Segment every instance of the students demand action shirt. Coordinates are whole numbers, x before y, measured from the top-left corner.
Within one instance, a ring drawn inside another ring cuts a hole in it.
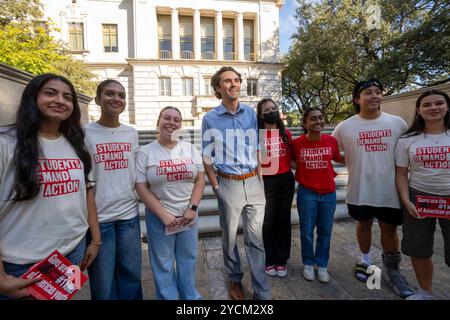
[[[42,155],[39,159],[37,171],[40,185],[39,195],[33,199],[14,203],[10,198],[10,192],[13,187],[15,172],[13,157],[16,141],[14,134],[0,134],[0,258],[4,261],[16,264],[28,264],[40,261],[56,249],[64,255],[69,254],[80,242],[84,237],[88,228],[87,217],[86,189],[83,164],[70,144],[64,136],[51,140],[39,137],[38,140],[42,148]]]
[[[93,168],[93,177],[96,182],[95,191],[95,198],[97,209],[99,222],[101,223],[119,220],[131,219],[138,215],[138,207],[137,196],[135,190],[135,158],[139,147],[137,131],[132,127],[122,124],[116,128],[108,128],[94,122],[85,126],[86,136],[86,144],[92,158]]]
[[[400,117],[382,112],[378,118],[369,120],[355,115],[337,125],[332,135],[338,141],[339,147],[345,152],[345,160],[348,171],[347,196],[347,203],[354,205],[364,205],[380,207],[400,208],[400,203],[395,183],[395,172],[394,149],[398,139],[407,129],[406,122]]]
[[[268,176],[286,173],[291,170],[291,148],[283,140],[279,129],[275,129],[273,130],[266,130],[264,137],[262,153],[263,157],[262,161],[263,175]],[[288,138],[288,142],[292,144],[292,136],[289,130],[286,129],[286,133]]]
[[[157,140],[140,149],[136,162],[137,177],[136,178],[136,183],[149,182],[150,189],[166,210],[175,216],[182,216],[190,202],[196,176],[199,171],[204,171],[201,156],[193,144],[183,141],[179,141],[171,150],[161,145]]]
[[[319,141],[311,141],[304,135],[303,135],[293,141],[293,150],[297,164],[297,168],[295,174],[295,179],[300,185],[320,194],[330,193],[335,191],[335,184],[334,179],[336,175],[332,165],[331,160],[340,161],[341,159],[338,146],[336,139],[328,135],[322,134]]]
[[[419,191],[437,195],[450,195],[450,129],[445,133],[436,135],[423,133],[418,135],[400,138],[395,149],[395,160],[397,166],[406,168],[409,167],[410,176],[409,177],[409,186]]]

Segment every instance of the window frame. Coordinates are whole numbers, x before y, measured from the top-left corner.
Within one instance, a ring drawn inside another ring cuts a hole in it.
[[[171,83],[171,78],[166,76],[160,76],[162,77],[158,77],[159,81],[159,96],[172,96]]]
[[[69,21],[67,22],[68,30],[68,41],[69,51],[72,52],[82,52],[86,51],[85,38],[85,23],[82,21]],[[75,42],[76,46],[72,48],[72,37],[73,33],[75,36]],[[81,48],[78,47],[79,42],[78,44],[79,38],[77,37],[81,37]],[[77,29],[77,26],[81,26],[81,31]],[[73,32],[73,27],[75,27],[75,32]]]
[[[254,78],[250,78],[248,79],[247,80],[247,86],[246,93],[247,91],[247,96],[252,97],[257,97],[258,95],[258,79]]]
[[[107,23],[103,23],[105,24],[102,24],[102,34],[103,52],[108,53],[117,53],[119,52],[118,35],[118,24]],[[105,40],[105,27],[109,27],[108,34],[107,34],[109,37],[109,47],[110,51],[107,51],[106,48],[104,40]],[[111,31],[113,26],[115,27],[115,38],[116,46],[114,47],[111,45],[111,41],[113,38]],[[113,49],[113,48],[116,48],[115,52]]]

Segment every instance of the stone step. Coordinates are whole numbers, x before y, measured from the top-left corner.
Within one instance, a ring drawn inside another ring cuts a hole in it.
[[[204,216],[217,215],[219,214],[217,201],[216,197],[212,194],[208,196],[204,196],[199,206],[198,212],[199,216]],[[345,202],[345,190],[338,189],[336,192],[337,203],[341,203]],[[142,219],[145,215],[145,206],[141,201],[139,204],[139,214]],[[296,200],[296,194],[295,192],[292,207],[296,210],[297,205]]]
[[[212,233],[218,233],[222,230],[220,228],[219,215],[208,215],[206,216],[199,216],[199,234],[204,235]],[[336,220],[345,219],[349,218],[347,207],[345,203],[337,203],[334,219]],[[296,208],[291,209],[291,225],[298,225],[299,221],[298,213]],[[147,234],[146,227],[144,217],[141,217],[140,222],[142,235],[146,238]],[[242,217],[239,222],[238,230],[242,230]]]

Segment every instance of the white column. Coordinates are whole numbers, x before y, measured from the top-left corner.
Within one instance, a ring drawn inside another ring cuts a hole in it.
[[[223,29],[222,16],[222,12],[220,11],[216,11],[215,14],[215,34],[216,52],[216,56],[218,60],[222,60],[224,59],[223,54]]]
[[[260,18],[259,13],[257,13],[254,22],[254,47],[255,61],[259,61],[260,59],[260,49],[261,39],[260,34],[261,30],[260,25]]]
[[[244,58],[244,39],[243,20],[243,15],[241,12],[237,12],[235,16],[236,19],[235,22],[237,26],[236,31],[237,29],[237,44],[235,47],[237,48],[238,56],[238,60],[243,62]]]
[[[178,11],[176,8],[172,8],[171,15],[171,33],[172,55],[172,59],[180,59],[180,41],[179,26]]]
[[[194,56],[195,60],[200,60],[201,58],[201,33],[200,14],[200,10],[196,9],[194,10],[193,23],[193,34]]]
[[[133,0],[134,24],[134,57],[142,59],[154,59],[158,58],[158,25],[156,8],[148,2],[144,2],[137,0]]]

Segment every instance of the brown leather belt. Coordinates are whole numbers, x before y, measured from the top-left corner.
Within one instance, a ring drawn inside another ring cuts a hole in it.
[[[241,175],[228,174],[218,171],[218,175],[224,178],[235,180],[244,180],[246,179],[254,176],[257,175],[257,171],[256,169],[251,172]]]

